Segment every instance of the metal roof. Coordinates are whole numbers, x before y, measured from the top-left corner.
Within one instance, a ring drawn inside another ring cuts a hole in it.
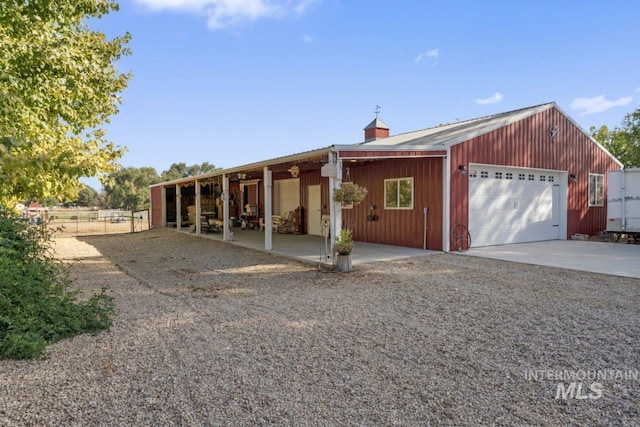
[[[439,126],[422,130],[391,136],[375,140],[362,142],[354,145],[333,146],[337,150],[366,151],[421,150],[441,150],[504,127],[552,108],[558,110],[563,116],[584,133],[597,147],[605,152],[617,163],[622,166],[621,162],[587,132],[573,119],[567,114],[554,102],[534,106],[497,114]]]
[[[183,183],[198,180],[202,180],[218,176],[240,172],[245,172],[251,170],[257,170],[265,167],[279,164],[297,162],[311,158],[326,155],[332,151],[332,146],[322,148],[298,153],[243,165],[235,167],[216,170],[208,173],[163,182],[151,185],[149,187],[163,186]]]
[[[226,169],[217,170],[209,173],[156,184],[149,187],[164,185],[176,184],[250,170],[256,170],[264,167],[291,162],[297,162],[314,157],[326,155],[331,152],[340,150],[361,151],[391,151],[400,149],[407,150],[441,150],[519,121],[554,107],[578,128],[583,129],[577,123],[553,102],[534,106],[497,114],[439,126],[422,130],[405,133],[356,144],[333,145],[318,149],[280,157]],[[376,118],[364,129],[375,128],[389,128],[382,120]],[[586,135],[602,150],[619,163],[611,153],[583,130]]]
[[[389,128],[382,120],[376,117],[376,118],[365,127],[364,130],[373,129],[386,129],[388,130]]]
[[[361,147],[369,149],[385,146],[395,146],[399,145],[425,149],[438,147],[439,149],[459,143],[519,121],[556,106],[555,102],[488,116],[473,119],[397,135],[368,142],[360,143]]]

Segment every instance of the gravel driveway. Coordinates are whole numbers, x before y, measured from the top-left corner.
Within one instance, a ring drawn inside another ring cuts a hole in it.
[[[117,301],[114,325],[109,332],[77,337],[51,345],[49,357],[38,361],[0,361],[0,425],[156,426],[265,425],[636,425],[640,424],[640,280],[439,253],[395,262],[365,264],[352,273],[331,273],[268,254],[166,230],[154,230],[132,235],[59,239],[56,244],[60,257],[73,262],[77,287],[93,291],[107,284]]]

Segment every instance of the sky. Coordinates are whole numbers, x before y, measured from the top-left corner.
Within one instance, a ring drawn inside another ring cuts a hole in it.
[[[424,0],[120,0],[120,9],[90,24],[110,38],[130,32],[132,54],[117,63],[118,70],[134,74],[122,96],[120,111],[107,127],[109,140],[129,150],[119,163],[126,167],[152,166],[160,173],[174,163],[199,164],[205,162],[227,168],[337,144],[359,143],[364,139],[363,128],[375,117],[374,110],[380,105],[379,117],[389,126],[392,135],[554,101],[586,131],[592,126],[619,126],[625,115],[640,107],[640,54],[636,45],[640,37],[640,3],[635,0],[438,1]],[[96,180],[85,180],[91,187],[100,188]]]

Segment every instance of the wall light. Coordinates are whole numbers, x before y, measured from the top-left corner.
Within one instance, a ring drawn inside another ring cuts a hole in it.
[[[238,173],[237,176],[239,180],[243,180],[246,179],[246,174],[244,173]]]
[[[299,172],[300,170],[298,166],[296,165],[294,165],[288,170],[291,174],[292,177],[295,178],[299,176]]]
[[[467,174],[467,169],[465,165],[459,165],[458,170],[462,176]]]
[[[572,182],[577,182],[577,175],[575,174],[570,174],[569,177]]]
[[[370,212],[368,216],[367,214],[367,221],[377,221],[378,219],[378,217],[375,212],[376,206],[377,205],[371,204],[369,208]]]

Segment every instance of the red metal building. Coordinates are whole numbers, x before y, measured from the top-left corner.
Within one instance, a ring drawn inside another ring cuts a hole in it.
[[[153,226],[165,226],[180,217],[186,219],[184,208],[200,199],[200,205],[214,205],[216,195],[211,192],[212,185],[225,187],[231,203],[227,211],[229,218],[241,214],[248,204],[267,219],[298,206],[303,209],[303,233],[318,234],[321,229],[319,221],[330,221],[334,233],[338,227],[353,228],[355,240],[377,243],[447,251],[467,247],[555,239],[566,239],[575,233],[592,235],[606,228],[606,171],[622,168],[621,164],[554,103],[541,105],[389,137],[389,128],[378,117],[365,128],[365,142],[351,145],[338,145],[165,183],[151,187]],[[349,180],[367,188],[369,193],[363,202],[354,206],[341,206],[331,200],[332,189]],[[322,167],[328,164],[334,167],[329,173]]]

